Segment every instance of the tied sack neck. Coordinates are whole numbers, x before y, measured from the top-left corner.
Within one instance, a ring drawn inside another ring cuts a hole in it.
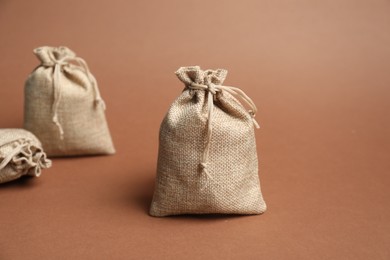
[[[52,161],[48,160],[46,155],[43,151],[42,148],[34,144],[32,140],[28,138],[22,138],[5,144],[1,144],[4,146],[8,145],[12,145],[12,149],[3,159],[0,163],[0,171],[6,167],[7,165],[12,164],[12,166],[17,172],[23,173],[33,170],[33,175],[39,177],[41,173],[41,168],[47,168],[51,167]]]
[[[57,126],[60,136],[61,141],[64,137],[64,131],[62,126],[58,118],[58,109],[60,101],[61,101],[62,93],[61,89],[63,85],[61,81],[62,77],[60,76],[63,69],[69,67],[71,63],[75,66],[82,70],[87,76],[93,87],[95,94],[95,104],[100,106],[104,109],[106,108],[103,99],[101,98],[97,83],[95,79],[90,72],[89,68],[86,62],[81,58],[76,56],[76,54],[68,48],[62,46],[57,48],[55,47],[48,47],[47,46],[43,47],[37,48],[33,51],[41,62],[41,66],[48,67],[54,67],[53,76],[53,86],[54,100],[52,106],[52,122]]]
[[[257,110],[256,106],[252,100],[240,89],[235,87],[222,85],[227,75],[227,70],[219,69],[202,71],[199,66],[194,66],[192,67],[181,67],[176,73],[179,79],[184,82],[187,88],[195,90],[203,90],[207,92],[207,108],[208,110],[207,127],[205,146],[200,167],[202,171],[208,178],[212,179],[212,178],[208,170],[208,162],[210,146],[212,134],[212,126],[214,105],[214,101],[216,100],[218,92],[227,92],[237,98],[239,98],[247,104],[251,108],[248,111],[256,128],[260,128],[259,124],[256,122],[255,117]]]

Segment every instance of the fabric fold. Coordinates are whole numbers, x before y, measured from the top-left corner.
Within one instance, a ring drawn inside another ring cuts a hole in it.
[[[21,177],[25,175],[39,177],[41,174],[42,169],[51,168],[51,161],[47,157],[41,146],[40,141],[31,133],[22,129],[0,129],[0,183],[11,181]]]

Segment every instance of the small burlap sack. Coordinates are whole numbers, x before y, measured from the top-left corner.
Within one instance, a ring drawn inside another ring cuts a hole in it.
[[[31,133],[22,129],[0,129],[0,183],[2,183],[14,180],[26,175],[39,177],[43,168],[49,168],[51,165],[51,161],[46,158],[46,154],[43,152],[40,141]]]
[[[85,61],[69,49],[65,47],[41,47],[33,50],[41,63],[29,76],[25,85],[25,106],[24,127],[36,135],[42,143],[43,147],[49,156],[66,156],[100,154],[113,154],[115,151],[107,124],[104,112],[105,108],[104,102],[100,96],[96,80],[89,70]]]
[[[176,73],[179,79],[185,84],[185,88],[181,95],[173,102],[161,125],[160,132],[156,186],[150,210],[152,216],[162,216],[184,214],[260,214],[267,209],[261,193],[258,172],[258,162],[254,130],[254,125],[258,126],[254,118],[256,107],[250,98],[237,88],[222,85],[228,71],[222,69],[202,71],[198,66],[180,68]],[[241,97],[252,109],[248,112],[234,96]]]

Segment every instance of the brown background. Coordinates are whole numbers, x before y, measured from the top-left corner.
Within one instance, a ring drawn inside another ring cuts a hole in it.
[[[37,179],[18,181],[0,186],[0,259],[390,259],[390,175],[390,1],[349,1],[345,0],[323,1],[85,1],[44,1],[0,0],[0,128],[21,127],[23,115],[23,88],[26,77],[38,63],[31,50],[42,45],[67,45],[86,60],[100,85],[101,92],[108,106],[107,116],[117,151],[115,156],[62,159],[54,159],[54,166]],[[154,218],[147,215],[153,189],[157,156],[159,125],[170,104],[183,88],[173,73],[179,66],[200,65],[204,68],[227,68],[229,72],[226,84],[242,88],[260,108],[258,119],[263,127],[256,133],[261,165],[260,174],[264,196],[268,204],[268,210],[264,215],[244,217],[184,217]]]

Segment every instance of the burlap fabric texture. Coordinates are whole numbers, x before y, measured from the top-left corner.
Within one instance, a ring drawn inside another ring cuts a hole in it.
[[[29,76],[25,85],[25,99],[24,128],[35,134],[42,143],[43,147],[49,156],[66,156],[100,154],[113,154],[115,151],[105,117],[105,105],[100,95],[96,80],[90,72],[86,63],[82,58],[76,56],[74,52],[66,47],[41,47],[33,50],[41,63]]]
[[[41,175],[41,171],[43,168],[47,168],[51,166],[51,161],[47,159],[46,155],[43,150],[39,141],[32,133],[22,129],[0,129],[0,183],[11,181],[19,178],[24,175],[35,176],[37,177]]]
[[[170,107],[161,125],[159,139],[159,147],[157,173],[154,196],[151,205],[150,212],[151,216],[162,216],[184,214],[260,214],[267,209],[261,193],[258,171],[258,162],[255,139],[254,126],[258,126],[254,118],[256,107],[248,96],[238,88],[223,86],[227,71],[223,69],[202,71],[198,66],[180,68],[176,73],[177,77],[185,84],[185,89]],[[240,97],[252,109],[248,112],[241,103],[234,96]]]

